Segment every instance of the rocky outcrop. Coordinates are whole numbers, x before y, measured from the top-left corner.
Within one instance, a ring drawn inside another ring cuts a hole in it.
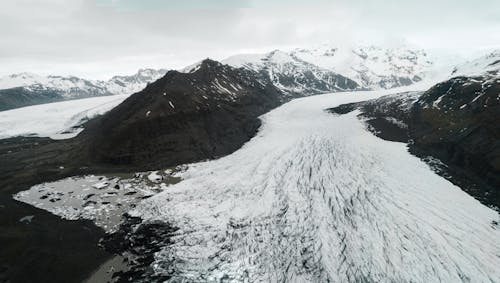
[[[441,174],[484,203],[500,210],[500,123],[500,77],[484,75],[472,77],[456,77],[436,85],[424,93],[418,92],[400,94],[387,96],[366,102],[344,105],[331,109],[335,113],[342,114],[359,108],[362,112],[361,116],[367,123],[371,131],[379,137],[392,141],[407,142],[412,153],[422,158]]]
[[[438,158],[446,164],[459,170],[478,184],[471,189],[481,191],[485,199],[494,201],[500,207],[500,88],[500,78],[484,76],[482,77],[458,77],[439,84],[424,93],[412,109],[409,132],[413,140],[412,150],[418,153],[424,153]]]

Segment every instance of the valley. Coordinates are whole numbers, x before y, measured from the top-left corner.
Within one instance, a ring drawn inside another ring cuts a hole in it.
[[[500,274],[494,272],[500,263],[500,229],[495,223],[500,221],[498,213],[484,206],[448,181],[434,173],[430,167],[409,153],[403,143],[384,141],[371,134],[356,116],[356,112],[335,116],[324,109],[347,103],[380,97],[389,91],[326,94],[294,100],[262,116],[263,125],[255,137],[231,155],[212,161],[189,164],[187,170],[178,175],[183,181],[166,187],[158,194],[139,202],[128,214],[143,219],[126,237],[137,237],[151,225],[162,223],[175,227],[175,232],[144,251],[156,250],[153,261],[142,273],[174,281],[217,281],[222,280],[251,281],[291,281],[295,280],[356,282],[363,281],[407,281],[450,282],[499,280]],[[16,199],[30,203],[39,201],[20,195]],[[122,255],[134,254],[125,250]]]
[[[500,283],[500,1],[433,1],[344,0],[334,1],[192,0],[188,1],[88,0],[2,0],[0,4],[0,223],[0,283],[324,283]]]
[[[7,263],[17,250],[37,260],[31,264],[34,271],[52,267],[58,275],[22,272],[28,268],[23,261],[2,266],[2,276],[20,281],[42,278],[56,282],[80,282],[86,278],[118,282],[183,281],[244,281],[423,282],[478,282],[499,280],[500,230],[495,184],[496,125],[492,122],[498,113],[495,53],[455,69],[456,78],[444,73],[433,79],[409,81],[396,78],[387,89],[377,81],[377,90],[363,90],[367,82],[355,81],[297,59],[297,55],[272,52],[262,59],[239,65],[234,61],[229,65],[207,59],[180,71],[172,70],[134,94],[103,96],[31,106],[0,112],[0,174],[0,208],[4,210],[0,240],[13,248],[0,252],[0,260]],[[432,151],[445,140],[470,149],[459,159],[447,158],[442,151]],[[477,159],[477,153],[493,165],[477,170],[466,167]],[[79,253],[84,267],[78,272],[73,270],[70,250]],[[463,134],[458,122],[483,129]],[[446,175],[453,171],[439,171],[443,167],[467,170],[468,174]],[[47,253],[52,260],[40,261]]]

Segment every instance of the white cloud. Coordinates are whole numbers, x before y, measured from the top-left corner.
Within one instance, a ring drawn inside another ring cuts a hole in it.
[[[380,44],[397,44],[404,42],[431,48],[480,48],[500,45],[500,2],[491,0],[466,1],[452,0],[433,0],[409,1],[383,0],[363,1],[359,0],[267,1],[262,0],[242,1],[217,0],[213,1],[191,0],[182,1],[82,0],[8,0],[0,4],[0,34],[2,41],[0,48],[0,75],[22,71],[68,74],[102,78],[118,73],[130,73],[141,67],[160,67],[177,68],[205,57],[220,59],[231,54],[244,51],[257,51],[294,46],[312,45],[326,42],[338,45],[346,45],[356,42]]]

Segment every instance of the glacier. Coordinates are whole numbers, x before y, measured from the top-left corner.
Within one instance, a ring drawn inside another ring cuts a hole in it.
[[[409,89],[365,91],[325,94],[292,100],[262,116],[262,125],[256,136],[234,153],[216,160],[185,165],[174,175],[183,181],[162,186],[157,194],[146,199],[136,198],[128,214],[142,218],[145,224],[163,222],[178,229],[155,254],[151,266],[156,274],[168,276],[172,282],[500,282],[500,218],[499,213],[485,206],[436,173],[424,162],[408,153],[406,144],[382,140],[370,133],[356,111],[343,115],[335,115],[325,110],[341,104],[362,101]],[[98,217],[101,212],[82,210],[81,203],[60,194],[65,209],[43,205],[37,196],[40,189],[38,185],[15,196],[17,200],[32,204],[67,219],[88,218],[103,226]],[[105,217],[111,219],[121,216],[122,210],[109,210]],[[122,180],[124,187],[133,185]]]
[[[324,110],[341,104],[375,98],[387,93],[383,91],[367,92],[326,94],[294,100],[262,116],[263,126],[254,138],[233,154],[216,160],[192,164],[181,175],[183,181],[140,203],[129,213],[149,221],[163,221],[179,228],[168,244],[156,253],[152,266],[157,274],[168,274],[173,282],[185,281],[236,282],[500,282],[500,233],[498,213],[482,204],[445,179],[437,175],[423,161],[409,154],[405,144],[382,140],[369,133],[354,112],[339,117]]]
[[[102,96],[50,103],[24,107],[5,111],[0,111],[0,139],[2,139],[19,136],[28,136],[49,137],[53,139],[65,139],[75,137],[82,129],[81,124],[92,118],[105,113],[124,101],[130,95],[122,95]]]

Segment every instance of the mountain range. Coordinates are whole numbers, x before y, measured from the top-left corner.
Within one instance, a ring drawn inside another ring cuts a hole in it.
[[[67,77],[63,76],[42,76],[30,73],[22,73],[9,75],[0,78],[0,111],[32,105],[74,99],[101,96],[123,94],[131,94],[142,90],[147,84],[156,80],[163,76],[167,70],[161,69],[157,70],[153,69],[141,69],[136,74],[127,76],[115,76],[107,81],[95,80],[89,80],[71,76]]]
[[[335,48],[327,46],[321,46],[317,48],[304,48],[285,51],[275,50],[267,53],[257,54],[241,54],[232,56],[220,62],[238,68],[244,68],[266,75],[276,87],[282,91],[286,99],[321,93],[357,90],[386,89],[408,85],[421,81],[435,65],[425,51],[413,48],[385,48],[372,46],[352,48]],[[29,73],[14,74],[0,78],[0,111],[31,105],[64,100],[107,95],[130,94],[140,91],[149,83],[158,79],[166,73],[167,69],[143,69],[131,76],[116,76],[107,81],[89,80],[76,77],[52,76],[41,76]],[[178,71],[187,72],[195,70],[200,63],[196,63]]]
[[[424,50],[408,48],[385,48],[373,46],[352,48],[334,48],[327,46],[322,46],[315,48],[301,48],[286,52],[277,50],[263,54],[251,54],[235,55],[224,60],[221,62],[237,67],[243,67],[268,73],[275,83],[282,86],[285,91],[304,93],[308,94],[344,90],[367,89],[386,89],[413,84],[422,80],[434,64]],[[314,87],[306,79],[310,78],[319,82],[319,86]]]

